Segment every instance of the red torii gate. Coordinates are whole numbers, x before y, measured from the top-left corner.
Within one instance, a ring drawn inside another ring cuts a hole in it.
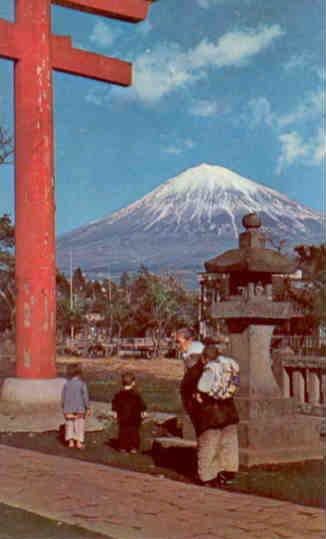
[[[55,356],[56,348],[55,314],[56,310],[55,217],[55,205],[53,151],[52,69],[111,83],[126,86],[131,84],[131,63],[72,48],[71,38],[53,35],[51,31],[51,3],[89,13],[134,22],[142,21],[146,16],[150,0],[16,0],[16,23],[0,19],[0,56],[15,61],[16,181],[16,301],[16,374],[18,378],[31,379],[50,379],[56,376]]]

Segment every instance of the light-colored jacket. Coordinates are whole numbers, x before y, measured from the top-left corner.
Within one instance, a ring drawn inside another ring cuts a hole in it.
[[[89,407],[89,399],[87,387],[86,383],[79,378],[75,377],[71,379],[66,381],[63,387],[61,401],[64,414],[75,413],[84,413]]]

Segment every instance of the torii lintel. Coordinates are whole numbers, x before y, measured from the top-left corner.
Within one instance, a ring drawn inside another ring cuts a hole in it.
[[[132,72],[131,63],[71,47],[73,46],[70,37],[49,34],[51,45],[51,67],[56,70],[105,82],[126,86],[130,85],[132,81]],[[54,4],[98,15],[134,22],[142,21],[148,13],[149,0],[113,0],[52,0]],[[28,51],[26,51],[25,33],[21,31],[21,25],[0,18],[0,57],[13,60],[21,60]],[[51,0],[45,0],[45,2],[51,2]]]
[[[52,0],[52,3],[65,7],[75,9],[97,15],[124,20],[132,22],[138,22],[142,20],[146,17],[150,0],[69,0]]]
[[[71,37],[51,35],[51,46],[52,68],[56,70],[101,81],[127,86],[131,84],[132,73],[132,67],[130,63],[117,59],[104,56],[72,47]],[[20,60],[24,54],[23,42],[20,47],[19,30],[15,23],[0,19],[0,57],[12,60]]]
[[[125,86],[131,84],[131,64],[121,60],[74,48],[70,37],[54,35],[51,30],[51,4],[130,22],[138,22],[145,18],[151,0],[16,0],[16,22],[0,19],[0,56],[15,61],[15,127],[16,165],[15,169],[16,243],[16,373],[18,378],[45,381],[56,377],[55,353],[56,349],[56,331],[55,327],[56,307],[55,281],[56,277],[55,250],[55,198],[53,116],[53,93],[52,70],[59,71]]]

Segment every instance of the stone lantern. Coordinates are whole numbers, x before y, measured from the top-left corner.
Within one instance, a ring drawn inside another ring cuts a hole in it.
[[[241,387],[237,401],[241,420],[239,432],[240,436],[240,462],[246,466],[267,462],[287,462],[322,455],[322,447],[317,424],[309,418],[295,414],[295,401],[291,398],[284,398],[272,372],[271,363],[271,340],[275,326],[300,315],[294,308],[292,304],[277,295],[277,282],[285,278],[294,271],[294,264],[291,259],[274,250],[266,248],[266,238],[261,229],[261,222],[256,213],[245,215],[242,221],[245,231],[239,235],[239,249],[230,250],[205,262],[206,273],[201,274],[201,326],[203,333],[218,331],[221,323],[227,326],[230,339],[230,353],[239,361],[241,376]]]

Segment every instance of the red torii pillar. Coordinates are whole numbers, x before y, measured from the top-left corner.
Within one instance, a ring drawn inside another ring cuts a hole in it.
[[[85,12],[132,22],[143,20],[146,16],[149,4],[148,0],[51,0],[16,0],[16,23],[0,19],[0,56],[15,61],[16,175],[16,312],[16,335],[17,361],[16,374],[18,378],[43,380],[55,378],[56,329],[55,324],[56,302],[55,292],[56,276],[55,251],[55,195],[54,191],[52,69],[111,83],[126,86],[131,84],[131,63],[72,48],[71,37],[55,36],[51,31],[51,3]]]

